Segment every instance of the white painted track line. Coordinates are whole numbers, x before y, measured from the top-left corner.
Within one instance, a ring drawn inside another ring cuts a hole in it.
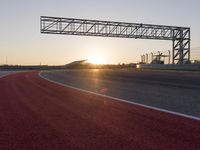
[[[10,75],[24,72],[30,72],[28,70],[26,71],[12,71],[6,74],[2,75],[0,75],[0,78],[3,78]]]
[[[160,108],[155,107],[142,104],[134,102],[128,101],[123,99],[117,98],[110,96],[104,95],[97,93],[82,89],[68,85],[54,81],[44,77],[40,74],[43,72],[46,72],[44,71],[40,71],[38,75],[42,78],[48,81],[62,86],[73,89],[84,92],[96,95],[107,98],[122,102],[124,102],[130,104],[136,105],[142,107],[154,110],[163,112],[171,114],[178,116],[184,117],[186,118],[195,120],[200,121],[200,118],[198,117],[193,116],[189,115],[176,112]]]
[[[12,73],[4,74],[5,75],[0,75],[0,78],[3,78],[11,74],[13,74],[13,71]]]

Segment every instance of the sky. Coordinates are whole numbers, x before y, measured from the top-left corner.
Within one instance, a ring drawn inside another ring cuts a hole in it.
[[[50,16],[72,18],[95,19],[99,20],[116,21],[135,23],[158,24],[191,27],[191,47],[192,51],[196,51],[192,55],[197,55],[200,48],[200,1],[198,0],[117,0],[39,0],[0,0],[0,64],[25,65],[37,65],[41,64],[46,65],[62,65],[77,60],[87,59],[94,55],[100,56],[104,59],[104,63],[108,63],[112,64],[138,62],[141,54],[158,51],[172,50],[172,45],[171,41],[165,41],[132,39],[114,38],[93,37],[62,35],[48,35],[40,33],[40,16]]]

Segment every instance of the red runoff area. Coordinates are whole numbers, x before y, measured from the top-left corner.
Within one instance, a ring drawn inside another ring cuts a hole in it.
[[[190,119],[138,106],[122,102],[116,101],[111,99],[64,87],[47,81],[39,77],[37,72],[27,72],[14,74],[0,79],[0,149],[3,150],[7,149],[12,150],[42,150],[46,149],[51,150],[61,150],[65,149],[70,150],[143,150],[157,149],[166,150],[195,150],[200,149],[200,121]]]

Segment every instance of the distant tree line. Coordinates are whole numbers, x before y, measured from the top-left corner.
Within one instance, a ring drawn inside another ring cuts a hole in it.
[[[55,70],[60,69],[65,69],[65,66],[55,66],[41,65],[26,66],[18,65],[1,65],[0,68],[0,70],[53,70],[57,69]]]

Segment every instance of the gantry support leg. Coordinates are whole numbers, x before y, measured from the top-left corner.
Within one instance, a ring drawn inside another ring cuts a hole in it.
[[[178,30],[174,30],[173,35],[173,64],[181,64],[190,63],[190,29],[181,29],[181,28]]]

